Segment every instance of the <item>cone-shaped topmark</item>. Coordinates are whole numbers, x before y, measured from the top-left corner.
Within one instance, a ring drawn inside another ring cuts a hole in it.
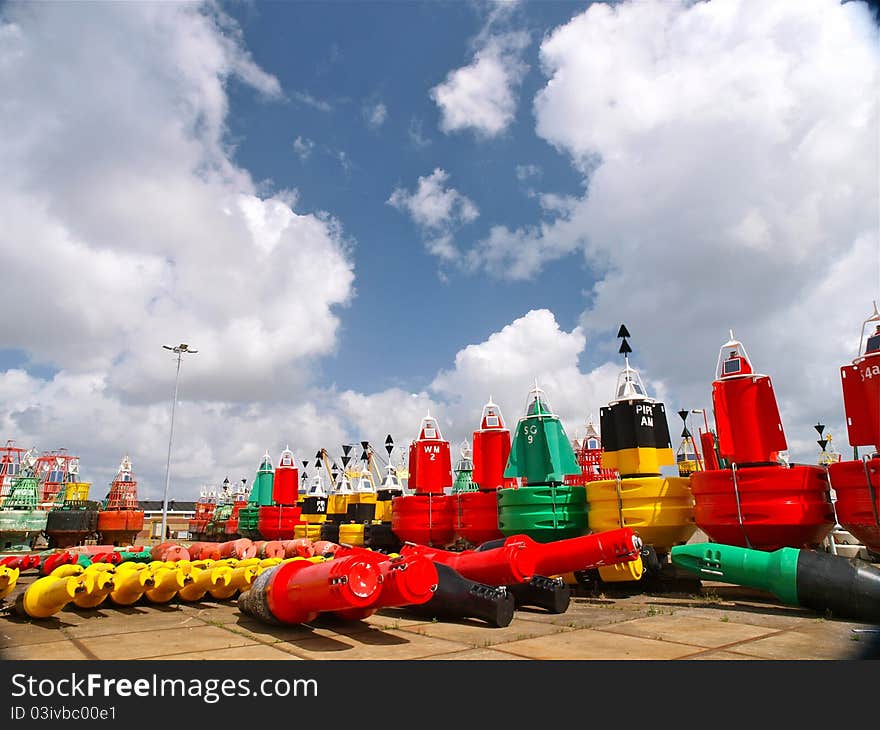
[[[827,442],[828,444],[828,439],[821,439],[817,440],[817,442],[818,446],[819,445],[823,452],[826,450]]]
[[[631,336],[628,330],[625,325],[626,324],[621,324],[621,325],[617,334],[617,338],[625,338]]]
[[[352,445],[348,444],[342,444],[343,454],[347,455],[353,447]]]
[[[626,339],[623,339],[620,346],[619,350],[619,354],[627,354],[632,353],[632,350],[628,343]]]
[[[820,436],[822,436],[825,428],[825,424],[817,423],[814,427]]]
[[[682,432],[681,435],[682,438],[692,438],[692,435],[687,428],[688,427],[684,427]]]
[[[347,466],[351,458],[351,457],[347,455],[342,455],[341,460],[344,468],[345,467]]]
[[[686,410],[679,410],[678,413],[679,417],[681,418],[683,422],[686,422],[687,414],[688,416],[688,411]]]
[[[365,451],[367,450],[369,446],[369,442],[367,441],[362,441],[360,442],[362,447]]]
[[[369,459],[369,454],[367,450],[363,450],[361,456],[361,460],[366,461],[370,460]]]

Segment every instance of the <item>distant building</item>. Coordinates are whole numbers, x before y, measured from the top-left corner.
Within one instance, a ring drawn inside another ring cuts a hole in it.
[[[163,504],[162,500],[140,500],[137,506],[144,511],[144,528],[138,535],[138,539],[185,539],[189,538],[188,526],[195,513],[195,501],[189,501],[169,500],[167,512],[167,533],[164,537],[160,535],[162,522]]]

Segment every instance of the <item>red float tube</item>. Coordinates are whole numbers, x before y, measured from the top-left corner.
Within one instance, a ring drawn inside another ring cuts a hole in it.
[[[150,552],[151,556],[154,560],[171,561],[190,560],[191,556],[188,549],[179,544],[168,542],[163,542],[153,547]]]
[[[404,545],[399,552],[403,555],[422,555],[433,561],[447,565],[466,578],[483,584],[495,586],[514,584],[529,580],[537,571],[535,552],[523,542],[516,542],[485,551],[470,550],[461,552],[445,551],[421,545]]]
[[[367,607],[375,601],[380,590],[382,572],[379,564],[382,558],[381,554],[371,555],[368,550],[355,554],[316,563],[305,560],[297,560],[281,564],[275,569],[270,582],[266,589],[266,603],[273,617],[282,623],[295,624],[313,621],[321,612],[334,612]]]
[[[381,608],[419,605],[429,601],[437,588],[439,579],[436,566],[427,556],[416,550],[408,554],[386,559],[379,563],[381,574],[381,589],[377,594],[376,600],[365,608],[355,608],[334,612],[338,616],[346,620],[361,620],[367,618]],[[341,549],[336,558],[343,554],[350,554],[349,549]],[[354,551],[365,552],[355,547]]]

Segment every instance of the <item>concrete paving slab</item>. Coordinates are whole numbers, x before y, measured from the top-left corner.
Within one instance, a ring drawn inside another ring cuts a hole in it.
[[[26,619],[3,617],[0,621],[0,649],[7,647],[56,642],[63,639],[62,628],[70,625],[53,617],[39,621]]]
[[[486,660],[509,661],[527,661],[527,657],[513,655],[509,653],[499,651],[489,648],[483,649],[472,649],[464,651],[457,651],[446,654],[440,654],[419,658],[418,661],[446,660]]]
[[[657,615],[649,617],[605,626],[597,630],[707,648],[717,648],[771,634],[776,630],[761,627],[696,617],[690,617],[686,620],[671,615]]]
[[[258,644],[195,652],[174,655],[174,660],[286,660],[299,661],[301,658],[287,652],[274,648],[270,645]],[[165,657],[147,657],[147,661],[165,659]]]
[[[279,642],[315,638],[316,634],[310,626],[304,625],[298,625],[280,626],[268,624],[247,616],[243,616],[235,623],[230,622],[217,624],[220,628],[237,633],[259,643],[273,644]]]
[[[733,651],[725,650],[707,650],[688,656],[681,658],[687,660],[730,661],[763,661],[757,657],[751,656]]]
[[[307,659],[317,659],[376,660],[389,659],[400,660],[415,659],[465,650],[473,648],[464,644],[437,638],[408,634],[404,631],[393,630],[385,631],[374,630],[350,635],[341,635],[332,638],[323,636],[305,640],[281,643],[273,646],[282,648],[286,645],[290,652]]]
[[[813,617],[806,616],[801,613],[793,614],[787,611],[777,611],[757,608],[744,605],[726,606],[716,606],[692,607],[677,607],[673,609],[676,618],[687,619],[693,617],[707,618],[744,624],[778,630],[783,630],[796,627]]]
[[[632,659],[663,660],[676,659],[693,653],[695,647],[592,629],[583,629],[574,631],[496,645],[494,649],[533,659],[552,660],[627,660]]]
[[[133,612],[122,612],[110,610],[97,612],[89,619],[63,629],[67,635],[78,638],[105,636],[123,636],[127,634],[155,630],[176,631],[184,628],[203,625],[195,616],[183,611],[158,611],[140,608]]]
[[[457,642],[478,648],[487,647],[497,644],[574,630],[569,628],[547,623],[521,620],[515,617],[508,627],[490,627],[483,622],[466,623],[462,621],[426,622],[419,625],[406,626],[403,631]]]
[[[161,656],[172,658],[177,654],[247,645],[257,643],[248,638],[217,627],[202,625],[169,629],[167,628],[116,635],[105,635],[85,638],[81,640],[84,647],[99,659],[138,659]]]
[[[845,660],[858,658],[865,648],[859,634],[854,634],[850,629],[865,625],[828,621],[818,621],[811,625],[807,625],[735,646],[736,652],[764,659],[825,660]]]
[[[86,655],[73,643],[68,640],[45,643],[24,645],[20,646],[6,647],[0,650],[0,659],[7,660],[82,660],[91,658]]]

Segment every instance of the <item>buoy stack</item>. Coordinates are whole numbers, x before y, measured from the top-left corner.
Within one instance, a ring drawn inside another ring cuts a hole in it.
[[[9,492],[0,508],[0,550],[30,550],[37,538],[45,530],[48,512],[39,509],[40,486],[36,468],[38,458],[33,448],[23,454],[17,475],[11,476]]]
[[[649,396],[638,371],[630,366],[629,357],[632,351],[627,339],[631,335],[622,324],[617,334],[622,341],[619,351],[624,357],[624,367],[618,378],[614,398],[600,410],[600,426],[604,449],[601,459],[602,468],[615,470],[615,478],[587,482],[586,489],[589,512],[589,527],[594,532],[626,527],[634,528],[645,544],[644,560],[641,565],[637,562],[599,569],[599,575],[603,581],[632,581],[640,579],[645,566],[658,569],[667,564],[669,550],[673,545],[685,543],[695,532],[692,497],[687,478],[663,476],[661,468],[675,464],[664,404]]]
[[[536,382],[528,395],[524,415],[519,419],[503,478],[520,480],[520,485],[513,487],[503,487],[498,490],[498,523],[500,532],[506,536],[521,534],[529,536],[540,543],[580,536],[587,532],[587,509],[585,488],[580,485],[565,485],[565,476],[581,473],[570,441],[559,418],[552,410],[546,395]]]
[[[144,528],[144,512],[138,507],[137,484],[132,472],[132,465],[129,455],[124,455],[104,503],[102,511],[98,513],[97,529],[102,543],[117,545],[133,545],[138,533]]]
[[[454,504],[444,491],[452,487],[452,475],[449,443],[443,437],[436,419],[428,413],[421,421],[418,438],[413,441],[409,449],[409,489],[415,493],[396,497],[392,501],[392,530],[401,541],[443,547],[454,540]]]
[[[828,468],[831,485],[836,495],[836,511],[839,525],[863,543],[870,552],[880,555],[880,312],[875,301],[873,314],[864,321],[857,356],[851,363],[840,368],[848,438],[856,453],[859,447],[867,447],[868,451],[862,458],[830,464]]]
[[[259,507],[257,530],[265,540],[285,540],[294,538],[296,525],[300,522],[301,509],[297,504],[299,497],[299,472],[292,452],[288,446],[282,452],[274,475],[272,487],[272,504]]]
[[[756,373],[742,343],[735,339],[731,331],[729,340],[720,348],[712,394],[718,442],[717,462],[721,468],[695,472],[691,477],[691,487],[695,502],[694,513],[697,526],[705,532],[713,542],[773,552],[782,547],[818,547],[834,527],[835,520],[826,470],[819,465],[788,465],[779,454],[788,448],[771,380],[767,375]]]
[[[513,487],[516,483],[515,478],[503,476],[511,451],[511,438],[500,409],[490,396],[489,401],[484,405],[479,426],[473,433],[472,471],[470,476],[474,488],[461,491],[455,495],[456,511],[456,535],[467,546],[474,546],[503,536],[498,523],[498,490]]]
[[[247,506],[240,509],[238,516],[238,532],[241,537],[252,539],[260,539],[261,535],[258,528],[259,518],[259,509],[264,506],[272,505],[272,499],[274,475],[274,469],[270,456],[267,450],[257,471]]]

